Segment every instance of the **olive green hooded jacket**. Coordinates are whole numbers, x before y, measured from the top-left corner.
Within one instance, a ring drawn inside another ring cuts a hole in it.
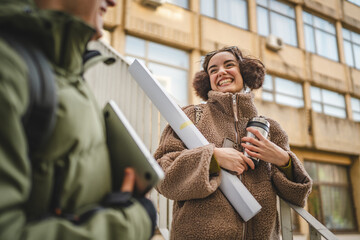
[[[93,29],[77,18],[61,12],[45,10],[38,10],[30,0],[0,0],[0,31],[9,30],[23,33],[24,38],[34,40],[46,55],[55,73],[58,104],[56,115],[56,124],[50,139],[42,149],[30,161],[27,151],[27,143],[21,119],[27,109],[29,103],[27,66],[21,57],[0,37],[0,182],[0,240],[33,239],[131,239],[138,240],[151,238],[152,223],[144,207],[137,200],[130,198],[130,204],[99,210],[82,224],[74,224],[62,217],[48,216],[52,196],[55,169],[61,173],[61,188],[59,189],[60,203],[63,212],[79,215],[99,205],[103,198],[112,191],[111,169],[105,133],[103,116],[86,82],[82,79],[83,69],[82,56],[91,37],[95,33]]]

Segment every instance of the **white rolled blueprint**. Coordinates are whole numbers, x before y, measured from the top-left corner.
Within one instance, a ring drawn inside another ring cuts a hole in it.
[[[137,60],[136,60],[129,66],[129,71],[133,77],[161,113],[172,128],[187,147],[189,149],[200,147],[209,144],[209,143],[202,134],[176,103],[173,99],[169,97],[159,82],[155,79],[147,68]],[[221,180],[220,189],[231,204],[245,221],[247,221],[257,214],[261,210],[261,206],[237,177],[224,170],[221,170]]]

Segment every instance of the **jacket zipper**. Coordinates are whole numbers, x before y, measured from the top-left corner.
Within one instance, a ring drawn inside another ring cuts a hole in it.
[[[234,93],[232,96],[232,105],[234,117],[235,132],[236,148],[238,149],[240,145],[239,143],[238,128],[238,113],[236,100],[236,96]]]
[[[238,130],[238,112],[237,107],[236,96],[234,93],[232,96],[232,105],[234,117],[235,133],[235,135],[237,147],[238,149],[240,145],[239,141]],[[242,240],[245,240],[246,238],[246,222],[243,222],[242,235]],[[240,175],[240,182],[242,179],[244,184],[245,177],[242,175]]]

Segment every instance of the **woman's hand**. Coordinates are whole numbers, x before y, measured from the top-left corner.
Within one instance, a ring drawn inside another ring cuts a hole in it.
[[[256,167],[250,158],[244,156],[244,154],[240,152],[233,148],[215,148],[214,151],[214,155],[220,167],[225,168],[223,169],[229,170],[236,173],[238,175],[242,174],[245,170],[247,172],[249,165],[252,170]]]
[[[262,160],[276,165],[277,166],[282,167],[287,166],[290,158],[287,152],[278,146],[261,135],[261,133],[254,128],[250,127],[246,129],[246,130],[254,134],[258,139],[253,138],[249,137],[242,137],[242,145],[247,153],[252,157],[258,158]],[[254,145],[247,144],[244,142],[248,142]]]

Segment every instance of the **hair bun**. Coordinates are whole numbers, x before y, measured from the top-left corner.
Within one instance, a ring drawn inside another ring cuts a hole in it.
[[[203,99],[204,101],[208,100],[208,93],[211,89],[211,86],[209,77],[207,73],[203,70],[200,71],[195,74],[195,76],[193,82],[193,86],[195,90],[196,95]]]
[[[251,89],[257,89],[262,87],[264,80],[266,72],[265,68],[263,64],[260,60],[256,59],[248,58],[244,58],[244,59],[240,64],[240,71],[243,78],[245,84]]]

